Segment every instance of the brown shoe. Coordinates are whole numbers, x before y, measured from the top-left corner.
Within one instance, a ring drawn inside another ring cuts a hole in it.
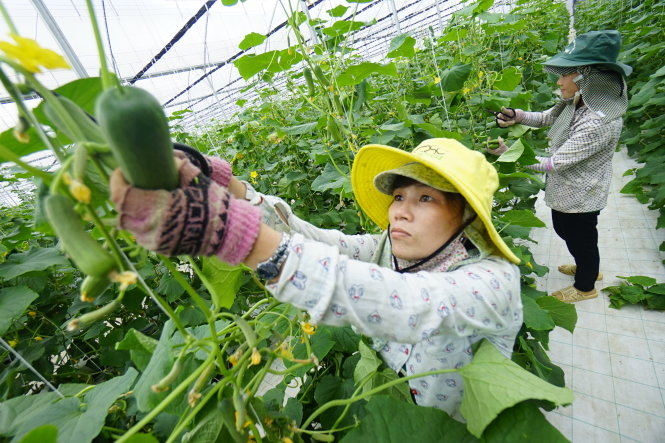
[[[576,265],[572,264],[566,264],[564,265],[560,265],[558,268],[559,272],[563,273],[563,274],[571,276],[575,276],[576,272]],[[603,279],[603,274],[599,272],[597,277],[596,280],[599,281]]]
[[[550,295],[563,302],[572,303],[589,299],[595,298],[599,295],[596,289],[586,292],[580,291],[573,286],[570,286],[563,289],[554,292]]]

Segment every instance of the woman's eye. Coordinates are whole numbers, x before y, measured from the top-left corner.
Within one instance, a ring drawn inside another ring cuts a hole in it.
[[[401,201],[402,199],[402,195],[398,194],[394,194],[396,195],[393,195],[393,200],[396,201]]]
[[[428,202],[433,200],[434,199],[430,196],[428,195],[424,195],[422,196],[421,196],[420,200],[424,202]]]

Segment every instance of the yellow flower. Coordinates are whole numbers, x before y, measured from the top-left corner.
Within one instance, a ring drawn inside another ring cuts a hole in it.
[[[278,353],[282,358],[292,360],[294,357],[292,352],[287,342],[283,342],[279,348],[278,349]]]
[[[316,330],[316,326],[312,325],[308,322],[301,322],[301,326],[303,331],[304,332],[308,335],[312,335],[315,334]]]
[[[131,271],[125,271],[120,273],[116,273],[111,276],[111,281],[115,282],[120,283],[120,291],[125,290],[129,286],[136,283],[137,279],[137,274]]]
[[[86,204],[90,203],[91,195],[91,190],[82,182],[77,179],[72,179],[69,184],[69,190],[73,197],[78,201]]]
[[[251,425],[252,423],[251,421],[247,419],[243,425],[243,428],[245,428]],[[237,423],[239,416],[238,411],[235,411],[235,420]]]
[[[236,352],[229,357],[229,361],[233,367],[234,366],[238,363],[238,362],[242,355],[242,351],[238,350]]]
[[[4,52],[7,57],[19,63],[22,67],[31,72],[35,73],[42,72],[40,68],[52,69],[61,68],[70,69],[70,66],[62,56],[51,50],[40,47],[34,40],[21,37],[15,34],[9,34],[17,44],[3,41],[0,41],[0,50]]]
[[[470,92],[470,88],[464,88],[463,90],[463,94],[466,95]]]
[[[531,269],[533,269],[533,264],[532,266],[531,262],[527,262],[527,266]]]
[[[42,341],[43,339],[43,337],[39,336],[37,336],[33,339],[36,341]]]
[[[259,176],[258,172],[256,171],[251,171],[250,174],[250,181],[255,184],[256,184],[257,180],[256,180]]]
[[[435,84],[439,84],[441,82],[441,78],[437,76],[434,76],[434,82]]]
[[[284,437],[282,440],[283,443],[293,443],[293,440],[292,439],[288,437]]]
[[[252,350],[251,361],[249,366],[256,365],[258,365],[261,361],[261,355],[259,351],[254,347]]]
[[[484,76],[484,72],[483,71],[479,71],[478,73],[478,77],[481,78]]]
[[[19,129],[14,129],[13,134],[16,139],[21,143],[25,144],[29,142],[30,138],[27,132],[23,132],[18,130]]]
[[[35,318],[37,314],[35,311],[29,311],[28,314],[30,317]]]
[[[16,346],[17,342],[16,340],[9,340],[8,343],[13,349]]]

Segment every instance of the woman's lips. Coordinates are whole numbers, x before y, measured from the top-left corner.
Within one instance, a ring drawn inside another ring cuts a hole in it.
[[[403,238],[408,237],[411,235],[409,233],[401,229],[397,228],[391,228],[390,234],[391,233],[391,238]]]

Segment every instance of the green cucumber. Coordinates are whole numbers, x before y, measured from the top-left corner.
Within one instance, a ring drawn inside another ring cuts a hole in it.
[[[308,90],[308,94],[311,98],[312,97],[316,94],[316,90],[313,79],[312,73],[310,69],[306,67],[305,67],[303,71],[304,78],[305,78]]]
[[[80,288],[80,295],[81,301],[87,301],[92,302],[108,288],[112,283],[107,276],[97,277],[88,274],[83,281]]]
[[[159,102],[147,91],[135,87],[127,86],[105,90],[99,97],[96,104],[96,115],[103,133],[128,182],[137,187],[144,189],[164,189],[171,190],[178,187],[179,179],[173,152],[173,144],[170,137],[168,121]]]
[[[66,97],[60,95],[54,97],[57,100],[77,126],[84,138],[77,137],[72,133],[70,128],[64,123],[60,116],[53,108],[51,104],[47,101],[44,102],[43,109],[46,116],[50,121],[51,125],[61,132],[71,140],[77,142],[82,142],[105,143],[105,140],[99,127],[87,113],[73,101]]]
[[[75,211],[72,200],[64,195],[55,194],[47,197],[44,203],[46,216],[60,241],[60,246],[69,256],[76,265],[84,274],[99,277],[105,277],[115,269],[116,264],[113,258],[89,233],[84,230],[79,214]]]

